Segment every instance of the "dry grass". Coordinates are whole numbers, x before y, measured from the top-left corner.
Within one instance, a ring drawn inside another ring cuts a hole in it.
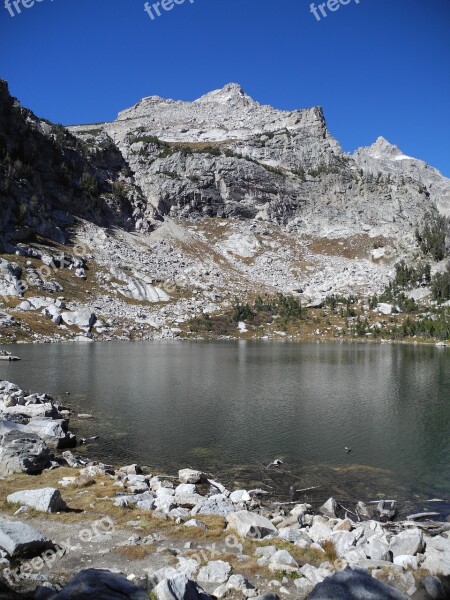
[[[387,238],[380,236],[373,238],[366,234],[349,236],[348,238],[318,238],[310,239],[310,249],[313,253],[330,256],[337,256],[352,259],[359,259],[370,258],[371,251],[376,247],[387,247],[392,242]]]
[[[55,522],[68,523],[77,523],[97,520],[107,515],[113,519],[117,529],[128,529],[127,522],[131,520],[140,522],[140,534],[161,533],[174,539],[184,539],[192,541],[219,541],[225,539],[225,521],[223,517],[211,516],[200,516],[201,520],[208,526],[208,530],[192,527],[176,526],[172,520],[159,518],[151,511],[140,510],[131,505],[127,507],[120,507],[114,506],[112,499],[116,497],[118,488],[114,486],[115,479],[105,476],[98,476],[90,487],[82,489],[73,485],[63,488],[57,484],[64,477],[78,476],[78,469],[61,468],[45,472],[38,476],[16,475],[7,478],[1,481],[0,492],[0,511],[6,514],[13,515],[17,507],[6,502],[6,497],[16,491],[49,487],[59,488],[63,498],[70,510],[58,514],[42,513],[30,510],[20,516],[26,520],[35,517]]]
[[[142,560],[146,558],[152,554],[156,552],[156,547],[144,545],[140,546],[119,546],[112,549],[129,561]]]

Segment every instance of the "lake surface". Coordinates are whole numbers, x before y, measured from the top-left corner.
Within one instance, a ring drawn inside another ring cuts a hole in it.
[[[307,497],[315,501],[333,494],[344,502],[392,497],[434,511],[425,501],[437,497],[450,498],[450,350],[431,347],[396,345],[340,344],[305,344],[274,342],[176,342],[116,343],[23,345],[8,348],[22,357],[21,363],[0,363],[0,379],[8,379],[32,391],[47,392],[78,412],[95,414],[96,421],[71,421],[71,429],[83,436],[100,435],[100,440],[86,448],[90,456],[115,464],[136,462],[172,474],[184,466],[203,469],[231,485],[263,486],[287,500],[291,484],[298,488],[322,486]],[[285,463],[282,471],[262,467],[277,457]],[[352,447],[350,455],[344,451],[344,446]]]

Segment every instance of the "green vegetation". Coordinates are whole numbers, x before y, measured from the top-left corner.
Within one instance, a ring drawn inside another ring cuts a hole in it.
[[[96,178],[92,174],[87,171],[84,171],[81,178],[80,182],[81,190],[89,196],[93,196],[97,194],[98,190],[98,183]]]
[[[433,299],[439,302],[444,302],[450,299],[450,262],[448,262],[446,270],[442,273],[438,273],[434,276],[431,284],[431,288]]]
[[[416,238],[422,251],[425,255],[429,255],[436,261],[440,261],[444,259],[447,253],[447,238],[449,231],[449,219],[443,216],[436,214],[426,214],[422,228],[416,228]]]
[[[284,330],[290,324],[297,322],[303,318],[304,314],[301,304],[296,298],[279,293],[276,297],[263,296],[257,296],[252,303],[243,302],[236,298],[233,303],[230,311],[222,315],[211,315],[204,313],[190,322],[190,331],[197,333],[209,333],[217,335],[230,335],[235,333],[238,322],[245,322],[255,328],[272,322],[277,318],[277,327]]]

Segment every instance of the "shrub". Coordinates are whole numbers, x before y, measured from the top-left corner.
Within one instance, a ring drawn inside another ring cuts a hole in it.
[[[92,196],[96,194],[98,190],[98,184],[97,180],[93,175],[86,171],[84,171],[81,178],[80,183],[82,189],[87,195]]]

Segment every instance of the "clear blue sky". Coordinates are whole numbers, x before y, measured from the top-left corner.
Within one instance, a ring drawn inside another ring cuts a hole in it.
[[[355,0],[318,22],[310,12],[310,0],[194,0],[193,4],[188,0],[152,21],[144,11],[144,0],[42,0],[13,18],[0,0],[0,76],[8,80],[12,94],[39,115],[64,124],[95,122],[114,119],[118,111],[134,104],[143,96],[153,95],[190,100],[229,82],[239,82],[257,101],[285,109],[323,105],[330,130],[347,151],[369,144],[380,134],[400,146],[405,153],[422,158],[450,176],[450,0],[361,0],[358,5]]]

